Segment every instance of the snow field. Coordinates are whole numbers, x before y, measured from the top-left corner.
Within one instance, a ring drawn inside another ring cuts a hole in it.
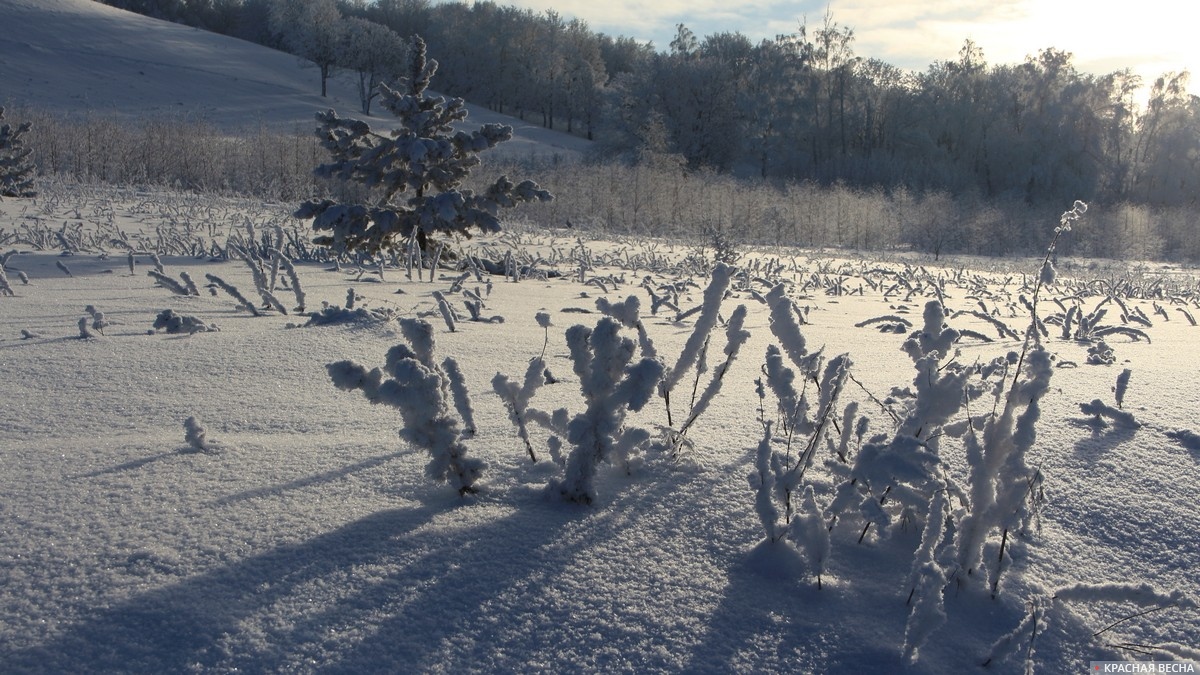
[[[0,424],[3,575],[0,659],[16,670],[312,670],[748,672],[841,672],[900,667],[907,614],[905,581],[920,532],[916,526],[856,544],[861,522],[849,517],[834,529],[832,552],[819,592],[804,563],[754,555],[763,533],[746,480],[761,433],[753,382],[771,338],[765,308],[745,290],[724,299],[722,317],[745,303],[750,337],[717,398],[688,434],[696,444],[673,461],[652,453],[632,476],[604,467],[590,508],[546,499],[544,486],[560,472],[545,458],[543,430],[532,428],[542,461],[533,465],[489,382],[497,371],[519,378],[547,336],[534,315],[551,314],[546,364],[562,382],[540,388],[532,403],[543,410],[581,406],[563,335],[569,325],[596,323],[595,298],[641,296],[643,322],[668,366],[683,347],[695,318],[675,323],[669,309],[651,317],[641,277],[670,281],[674,275],[612,267],[587,273],[626,277],[609,293],[566,277],[510,283],[495,276],[484,314],[504,316],[504,323],[458,322],[452,334],[438,316],[431,291],[448,289],[450,276],[418,284],[389,269],[384,283],[369,283],[323,264],[296,263],[312,309],[343,302],[350,286],[371,306],[424,316],[435,329],[436,355],[459,361],[473,400],[478,432],[465,444],[486,463],[481,494],[463,499],[423,476],[426,455],[399,441],[397,412],[333,388],[323,365],[348,358],[373,368],[401,337],[396,323],[290,328],[304,317],[250,316],[225,295],[184,297],[154,286],[143,258],[131,276],[123,256],[57,255],[28,251],[9,258],[10,278],[25,270],[31,281],[0,301],[0,380],[5,381],[6,414]],[[998,601],[972,589],[946,595],[947,622],[921,649],[915,672],[968,672],[984,660],[992,643],[1019,625],[1029,599],[1074,583],[1136,582],[1194,593],[1192,573],[1200,559],[1200,524],[1191,493],[1200,457],[1161,434],[1164,429],[1195,428],[1197,362],[1185,355],[1197,329],[1174,319],[1146,329],[1154,343],[1112,339],[1117,365],[1085,366],[1086,346],[1050,337],[1045,344],[1059,357],[1081,365],[1054,371],[1029,461],[1047,475],[1043,527],[1003,579]],[[802,330],[810,350],[851,354],[854,376],[878,399],[912,382],[913,364],[899,349],[904,336],[854,324],[896,312],[917,324],[926,298],[837,295],[795,288],[792,300],[809,310]],[[1133,611],[1117,603],[1057,606],[1036,642],[1034,661],[1042,672],[1063,672],[1089,660],[1137,655],[1101,645],[1090,634]],[[1198,644],[1194,610],[1174,607],[1103,634],[1107,642]],[[1125,406],[1146,428],[1091,430],[1078,406],[1097,397],[1110,404],[1117,373],[1133,369]],[[163,255],[166,272],[215,273],[254,297],[246,264]],[[181,336],[147,333],[156,314],[167,307],[218,325],[220,332]],[[889,431],[891,421],[851,382],[838,406],[857,400],[874,433]],[[191,415],[225,448],[216,454],[191,452],[182,423]],[[1012,340],[981,344],[963,340],[959,362],[985,361],[1021,346]],[[75,324],[90,303],[113,322],[99,339],[79,340]],[[651,428],[667,419],[657,396],[628,423]],[[823,505],[832,486],[821,450],[810,476]],[[966,475],[961,448],[947,438],[941,453],[952,474]],[[698,305],[707,279],[697,276],[679,301],[682,310]],[[964,315],[949,324],[995,335],[986,323]],[[949,284],[946,301],[953,310],[972,304]],[[717,364],[725,335],[718,326],[707,358]],[[522,235],[566,250],[577,243]],[[1017,658],[992,666],[1002,673],[1021,668]],[[690,393],[693,374],[687,373],[675,391]],[[822,262],[797,252],[798,267]],[[1000,316],[1019,331],[1025,318]],[[584,242],[599,253],[615,243]],[[473,244],[504,247],[503,237]],[[22,340],[20,328],[42,336]]]

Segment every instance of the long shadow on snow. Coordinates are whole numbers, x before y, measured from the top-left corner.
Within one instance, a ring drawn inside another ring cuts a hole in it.
[[[706,634],[698,640],[685,671],[691,673],[766,672],[834,672],[860,668],[864,671],[894,672],[903,669],[899,651],[888,646],[878,635],[896,634],[895,620],[882,614],[864,617],[855,616],[845,610],[843,595],[854,590],[828,584],[821,590],[801,579],[764,575],[756,564],[747,560],[730,571],[730,581],[720,604],[710,617]],[[863,629],[844,625],[848,622],[875,625],[869,630],[877,636],[872,640],[855,641],[852,636],[865,634]]]
[[[418,663],[436,663],[438,644],[460,626],[472,621],[483,602],[524,575],[545,574],[546,561],[531,553],[555,539],[570,521],[588,515],[584,510],[556,505],[528,504],[508,515],[467,527],[438,526],[423,528],[440,515],[455,516],[455,507],[440,503],[415,509],[381,511],[304,542],[288,545],[132,598],[110,607],[100,608],[46,644],[0,656],[9,672],[178,672],[237,668],[253,672],[328,666],[344,659],[346,650],[355,651],[350,660],[371,670],[407,669]],[[329,637],[347,629],[360,637],[373,632],[380,633],[367,649]],[[310,596],[323,593],[326,604],[313,604]]]
[[[1200,558],[1200,535],[1193,524],[1180,521],[1170,495],[1179,484],[1188,484],[1189,467],[1164,465],[1160,475],[1136,479],[1122,468],[1123,463],[1142,460],[1132,459],[1118,450],[1135,438],[1140,430],[1118,425],[1097,429],[1086,419],[1073,421],[1079,426],[1090,429],[1092,433],[1076,441],[1073,454],[1079,463],[1071,481],[1057,485],[1046,514],[1081,534],[1095,539],[1119,551],[1135,551],[1145,566],[1159,571],[1190,570]],[[1092,494],[1089,485],[1099,486],[1100,498]],[[1195,510],[1185,510],[1192,520],[1196,520]],[[1147,428],[1140,433],[1152,433]]]
[[[358,472],[371,469],[403,456],[413,454],[415,450],[408,449],[400,451],[373,457],[342,467],[291,481],[282,484],[251,489],[214,500],[212,504],[216,506],[222,506],[256,498],[281,494],[286,491],[290,491],[336,481]]]

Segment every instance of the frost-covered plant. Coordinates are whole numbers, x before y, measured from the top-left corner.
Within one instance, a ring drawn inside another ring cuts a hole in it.
[[[826,523],[826,510],[819,505],[812,484],[804,484],[804,478],[829,424],[849,373],[851,362],[846,354],[830,360],[819,383],[820,392],[816,416],[810,419],[807,397],[797,395],[791,387],[792,370],[780,365],[783,356],[776,349],[771,356],[774,363],[767,378],[778,380],[772,387],[778,395],[782,390],[788,402],[780,401],[784,417],[790,417],[788,434],[781,439],[784,451],[772,449],[772,420],[763,419],[764,435],[756,455],[756,470],[749,475],[750,486],[756,490],[756,509],[767,532],[768,542],[776,543],[785,537],[803,552],[810,571],[821,588],[821,576],[831,553],[830,530]],[[809,436],[803,448],[793,451],[794,432],[799,429]],[[800,509],[793,508],[792,497],[803,486]],[[766,388],[760,379],[758,387],[760,399],[766,397]],[[792,406],[792,412],[785,410],[788,405]]]
[[[199,332],[211,332],[219,330],[215,324],[207,324],[202,320],[194,316],[180,315],[170,308],[158,313],[152,326],[155,331],[161,330],[168,334],[185,334],[189,335]]]
[[[283,269],[290,281],[290,285],[295,297],[297,305],[293,310],[301,314],[305,311],[306,301],[306,295],[302,288],[298,274],[293,262],[278,249],[271,249],[270,251],[275,265]]]
[[[942,485],[935,489],[930,503],[921,540],[915,553],[908,581],[909,591],[908,603],[912,606],[906,625],[903,659],[910,663],[915,663],[919,657],[919,649],[947,620],[942,597],[952,565],[945,557],[953,555],[954,527],[949,511],[948,490]]]
[[[518,434],[525,446],[531,461],[536,463],[538,459],[529,435],[528,424],[529,405],[538,388],[544,383],[545,362],[541,356],[531,360],[525,374],[523,381],[519,384],[510,380],[507,375],[497,372],[492,381],[493,389],[506,405],[511,419],[517,428]]]
[[[904,407],[896,414],[898,422],[891,436],[881,436],[863,445],[852,463],[830,460],[829,467],[841,480],[829,509],[834,518],[855,506],[864,521],[860,542],[873,524],[883,537],[895,514],[906,509],[924,511],[938,486],[939,446],[944,427],[962,408],[967,398],[966,385],[974,371],[948,358],[960,333],[945,324],[946,314],[940,301],[932,300],[925,305],[922,328],[912,333],[901,348],[913,362],[916,372],[910,389],[899,392]]]
[[[447,327],[450,332],[456,332],[456,318],[455,313],[449,302],[441,291],[434,291],[432,294],[437,304],[440,313]]]
[[[671,394],[686,372],[697,364],[719,319],[720,307],[732,278],[734,268],[719,262],[713,268],[710,281],[703,294],[703,299],[695,325],[674,365],[665,371],[662,381],[658,385],[658,393],[664,400],[667,412],[667,427],[674,428],[671,410]]]
[[[550,491],[569,501],[592,503],[596,497],[594,479],[600,464],[619,458],[628,458],[634,449],[649,440],[649,433],[642,428],[627,428],[624,423],[627,412],[640,410],[650,399],[663,373],[663,365],[655,359],[644,357],[632,364],[636,348],[634,341],[619,335],[620,323],[609,317],[602,317],[594,329],[577,324],[566,331],[566,341],[586,406],[585,410],[573,416],[566,424],[566,440],[573,447],[566,461],[564,478],[551,482]]]
[[[81,317],[78,323],[79,334],[79,338],[84,339],[98,338],[102,333],[96,331],[91,328],[91,322],[88,317]]]
[[[706,357],[712,333],[720,319],[720,307],[731,282],[734,268],[719,262],[712,270],[710,282],[703,294],[703,302],[694,310],[698,315],[695,325],[674,365],[665,371],[662,379],[657,386],[658,395],[663,398],[667,414],[667,424],[659,429],[663,436],[663,448],[673,455],[689,443],[687,435],[690,428],[709,406],[721,389],[724,378],[750,334],[743,328],[747,311],[745,306],[738,306],[731,315],[726,325],[725,360],[714,368],[708,385],[701,392],[700,387],[702,377],[708,370]],[[614,303],[604,298],[597,299],[596,305],[601,312],[638,333],[638,344],[644,358],[659,358],[659,354],[640,317],[640,302],[637,296],[630,295],[625,301]],[[671,395],[685,374],[693,368],[695,372],[691,394],[682,423],[675,427],[672,409]]]
[[[1131,369],[1126,368],[1118,375],[1114,389],[1114,395],[1118,408],[1123,408],[1123,401],[1128,388],[1129,381],[1132,373]]]
[[[551,316],[545,312],[539,312],[535,314],[535,319],[538,324],[544,331],[544,341],[542,351],[539,358],[544,359],[546,350],[548,348],[549,338],[549,329],[552,325],[551,320]]]
[[[191,452],[206,453],[214,453],[220,451],[223,447],[221,443],[207,437],[207,432],[194,416],[189,416],[183,423],[185,431],[185,440]]]
[[[85,312],[90,316],[90,328],[98,334],[103,334],[105,328],[109,327],[113,322],[107,319],[104,313],[98,310],[92,305],[86,305]],[[83,335],[81,330],[81,337],[89,337]]]
[[[1117,335],[1127,337],[1135,341],[1144,340],[1151,342],[1150,336],[1143,330],[1126,325],[1110,325],[1101,323],[1107,315],[1108,311],[1105,305],[1110,302],[1116,302],[1124,309],[1125,305],[1118,297],[1110,295],[1103,300],[1089,313],[1085,315],[1078,304],[1071,305],[1065,312],[1046,317],[1046,323],[1062,323],[1061,339],[1093,344],[1089,348],[1089,364],[1109,364],[1112,350],[1104,342],[1104,338]],[[1123,322],[1134,320],[1149,326],[1149,321],[1141,318],[1136,313],[1123,309],[1121,316]]]
[[[1089,403],[1080,403],[1079,407],[1083,413],[1094,416],[1091,425],[1095,428],[1102,428],[1108,426],[1101,418],[1108,418],[1119,426],[1131,429],[1136,429],[1142,426],[1131,413],[1105,404],[1099,399],[1095,399]]]
[[[697,397],[694,389],[689,411],[685,420],[677,430],[672,428],[670,436],[672,449],[676,450],[686,442],[687,435],[691,427],[709,406],[719,392],[726,375],[739,353],[741,348],[750,337],[750,333],[743,328],[747,311],[745,305],[739,305],[731,315],[726,327],[726,344],[724,351],[725,360],[713,368],[713,374],[707,386]],[[697,367],[697,384],[704,369]]]
[[[346,391],[360,390],[371,403],[382,403],[399,409],[404,423],[400,433],[401,438],[427,451],[431,457],[425,473],[437,482],[447,482],[461,495],[478,492],[477,482],[486,466],[482,460],[468,456],[463,438],[467,431],[462,430],[455,413],[462,417],[467,429],[473,428],[469,405],[456,361],[448,356],[440,365],[434,361],[433,328],[426,321],[404,318],[399,320],[401,331],[409,344],[397,344],[387,352],[384,368],[367,369],[363,366],[348,360],[328,364],[326,368],[335,386]]]
[[[323,233],[313,241],[341,252],[360,250],[369,255],[402,247],[406,241],[417,240],[425,251],[431,250],[427,237],[443,234],[469,235],[472,227],[486,233],[500,231],[498,211],[523,202],[548,201],[553,197],[530,180],[516,185],[503,175],[480,194],[461,186],[479,162],[478,154],[512,138],[512,127],[490,123],[473,132],[455,131],[454,125],[467,119],[467,111],[463,100],[428,96],[425,92],[437,68],[436,61],[427,61],[425,42],[414,35],[409,46],[409,70],[399,90],[380,83],[381,105],[399,119],[400,127],[384,135],[373,131],[365,121],[339,117],[333,110],[318,114],[320,143],[332,154],[332,162],[316,167],[317,176],[359,183],[374,191],[372,204],[341,204],[331,200],[304,202],[295,214],[299,219],[313,218],[313,230]]]
[[[1088,205],[1076,200],[1071,210],[1064,213],[1047,250],[1040,275],[1028,305],[1031,315],[1022,351],[1017,360],[1012,381],[1006,391],[998,390],[997,395],[1003,399],[1003,408],[986,419],[981,435],[976,433],[974,425],[969,425],[964,439],[969,467],[969,513],[962,518],[956,562],[962,581],[990,579],[991,593],[998,594],[1001,575],[1008,563],[1008,548],[1021,541],[1020,534],[1027,531],[1042,499],[1042,473],[1027,466],[1026,457],[1036,440],[1036,424],[1041,414],[1039,401],[1048,391],[1053,368],[1050,354],[1041,343],[1037,303],[1040,290],[1054,279],[1052,259],[1058,241],[1085,212]],[[982,567],[986,541],[993,532],[999,532],[1001,537],[995,570],[989,573]]]
[[[229,248],[240,256],[250,270],[255,287],[263,302],[264,307],[273,309],[284,315],[289,314],[286,308],[273,293],[267,275],[256,260],[252,258],[250,253],[234,244],[230,244]]]
[[[200,294],[197,286],[189,274],[185,271],[181,271],[179,276],[183,282],[184,287],[188,295],[195,296],[199,296]]]
[[[169,290],[176,295],[189,296],[193,294],[187,285],[181,283],[156,269],[152,269],[147,271],[147,275],[155,279],[157,284]],[[191,287],[194,288],[194,283]]]
[[[355,306],[360,298],[356,293],[354,288],[349,288],[344,306],[339,306],[323,303],[322,309],[310,313],[308,321],[304,324],[305,327],[354,323],[373,323],[387,321],[395,317],[395,311],[384,308],[370,308],[363,306]]]
[[[0,265],[0,296],[14,296],[15,294],[10,285],[6,274],[5,274],[3,265]]]
[[[986,667],[1003,662],[1022,653],[1025,672],[1032,673],[1035,665],[1034,658],[1037,637],[1047,630],[1053,617],[1063,611],[1066,605],[1081,603],[1115,603],[1135,607],[1139,610],[1094,632],[1092,638],[1098,638],[1129,620],[1170,608],[1197,610],[1197,601],[1177,590],[1168,592],[1160,591],[1147,584],[1131,584],[1109,583],[1105,584],[1077,584],[1059,588],[1043,596],[1032,596],[1027,603],[1028,612],[1014,630],[998,639],[992,646],[982,665]],[[1110,646],[1132,648],[1140,655],[1161,654],[1171,659],[1187,660],[1196,658],[1196,650],[1176,644],[1147,645],[1143,644],[1125,645],[1119,643]]]
[[[1094,365],[1110,365],[1116,362],[1116,357],[1113,349],[1103,340],[1100,340],[1089,346],[1087,352],[1087,363]]]
[[[219,277],[210,273],[206,273],[206,278],[217,287],[223,290],[238,302],[239,306],[247,310],[254,316],[260,316],[261,312],[241,294],[239,290]]]

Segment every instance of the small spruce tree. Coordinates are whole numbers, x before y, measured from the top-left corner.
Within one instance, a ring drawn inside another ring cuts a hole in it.
[[[31,123],[27,121],[14,126],[4,120],[5,109],[0,106],[0,197],[32,197],[37,193],[32,189],[34,166],[28,159],[32,150],[26,146],[22,136],[31,128]]]
[[[472,227],[484,232],[499,232],[498,209],[526,202],[551,200],[552,195],[528,179],[516,185],[503,175],[480,195],[460,185],[480,161],[477,154],[512,138],[512,127],[487,123],[474,132],[455,131],[452,124],[465,120],[468,114],[463,100],[429,96],[425,93],[438,62],[426,59],[425,42],[418,36],[412,36],[409,48],[409,70],[398,91],[380,83],[381,104],[400,120],[400,127],[387,134],[376,133],[363,121],[340,117],[332,110],[318,114],[318,135],[334,161],[316,167],[317,176],[360,183],[370,189],[372,204],[342,204],[331,200],[307,201],[296,212],[297,218],[314,218],[313,230],[328,233],[314,238],[314,242],[340,252],[356,250],[371,254],[401,247],[412,236],[428,251],[428,237],[449,234],[469,236]]]

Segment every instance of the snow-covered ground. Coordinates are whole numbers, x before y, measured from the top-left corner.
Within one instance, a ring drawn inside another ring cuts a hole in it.
[[[0,201],[0,245],[10,294],[0,299],[0,672],[875,672],[977,673],[998,639],[1013,634],[1011,657],[989,663],[988,672],[1020,672],[1027,655],[1040,673],[1082,672],[1091,660],[1200,658],[1196,574],[1200,562],[1200,440],[1183,432],[1200,430],[1197,345],[1200,289],[1189,270],[1152,270],[1140,276],[1086,261],[1058,260],[1064,277],[1041,293],[1041,317],[1078,305],[1090,314],[1114,287],[1128,310],[1109,300],[1103,324],[1142,331],[1150,340],[1110,335],[1114,364],[1088,365],[1089,343],[1062,338],[1060,326],[1047,325],[1055,367],[1026,462],[1045,476],[1039,531],[1016,546],[996,599],[975,579],[951,581],[943,598],[947,620],[922,646],[915,664],[904,660],[910,579],[924,512],[881,532],[850,510],[836,524],[819,589],[811,561],[782,543],[764,555],[761,512],[749,480],[763,432],[755,386],[773,336],[762,296],[777,282],[808,319],[801,329],[809,347],[854,360],[838,409],[852,401],[869,421],[868,436],[895,428],[889,413],[906,405],[892,388],[916,387],[914,363],[900,348],[939,286],[950,311],[981,309],[1019,333],[1030,321],[1023,304],[1041,261],[997,268],[988,260],[920,268],[921,260],[871,260],[805,251],[762,251],[739,262],[772,261],[723,299],[721,325],[743,304],[750,336],[712,405],[688,433],[693,445],[674,456],[646,448],[632,467],[602,467],[595,502],[586,507],[546,495],[564,471],[548,458],[547,433],[534,427],[532,462],[491,382],[498,372],[519,380],[542,350],[558,383],[541,387],[532,403],[541,410],[585,408],[564,337],[570,326],[598,324],[597,299],[640,298],[645,328],[669,367],[698,322],[666,308],[650,314],[651,295],[677,286],[680,311],[698,306],[709,278],[684,260],[697,250],[649,240],[584,241],[522,231],[471,242],[471,251],[560,273],[511,281],[500,275],[467,280],[461,288],[484,295],[483,322],[459,321],[451,333],[432,293],[439,290],[466,316],[457,272],[443,268],[432,282],[315,262],[296,262],[308,312],[343,304],[351,287],[361,306],[432,324],[439,354],[457,359],[472,397],[476,432],[463,442],[486,465],[478,494],[463,497],[425,477],[426,454],[398,438],[399,412],[334,387],[325,365],[347,359],[375,367],[403,337],[397,320],[305,327],[306,316],[243,312],[227,294],[202,288],[212,273],[258,301],[247,264],[204,256],[254,224],[260,237],[291,226],[293,205],[47,184],[38,199]],[[0,91],[5,103],[141,119],[160,114],[198,116],[231,130],[265,124],[304,128],[328,102],[315,95],[317,74],[287,55],[79,0],[0,0]],[[1188,595],[1172,604],[1050,599],[1056,588],[1140,583]],[[954,364],[983,364],[1022,347],[977,316],[961,313],[948,324],[992,337],[960,339]],[[1095,399],[1115,407],[1117,378],[1131,371],[1123,407],[1141,426],[1098,425],[1079,408]],[[528,127],[509,146],[581,153],[580,140]],[[940,445],[944,477],[965,485],[968,466],[961,439],[948,433]],[[186,273],[201,285],[200,296],[176,296],[149,277],[154,249],[173,280]],[[167,308],[220,329],[184,337],[152,329]],[[837,481],[822,444],[807,482],[824,508]],[[664,401],[656,396],[627,424],[654,432],[668,421]],[[184,428],[189,417],[203,426],[215,450],[200,453]],[[887,315],[915,324],[887,333],[861,322]],[[337,82],[333,99],[352,115],[353,91]],[[726,332],[719,324],[706,362],[715,368]],[[78,337],[95,321],[88,306],[108,323],[94,338]],[[130,270],[121,237],[141,251]],[[989,413],[987,398],[973,400],[970,415]],[[292,291],[278,286],[279,299],[294,308]],[[1152,326],[1127,318],[1139,309]]]
[[[492,254],[540,252],[547,279],[466,281],[504,322],[460,321],[450,333],[431,292],[449,292],[456,274],[443,269],[433,283],[313,263],[296,265],[310,310],[344,303],[348,287],[364,298],[358,304],[430,321],[439,353],[460,362],[473,402],[477,432],[464,443],[487,464],[479,494],[465,497],[424,477],[425,454],[398,439],[399,413],[334,387],[324,365],[345,359],[380,367],[389,348],[403,341],[396,321],[292,328],[303,316],[249,316],[227,295],[178,296],[153,283],[150,257],[138,255],[134,272],[116,245],[66,255],[8,242],[7,278],[15,296],[0,297],[0,376],[5,404],[0,427],[0,659],[4,672],[181,671],[524,672],[977,672],[994,642],[1017,627],[1030,606],[1047,613],[1032,645],[1038,672],[1081,672],[1091,660],[1151,657],[1112,644],[1164,645],[1191,659],[1200,645],[1200,615],[1185,603],[1098,631],[1139,609],[1122,602],[1050,603],[1046,594],[1070,584],[1143,583],[1196,596],[1200,528],[1195,499],[1200,453],[1164,433],[1197,428],[1198,332],[1175,307],[1197,312],[1194,280],[1164,321],[1148,298],[1124,301],[1151,316],[1150,342],[1113,337],[1114,365],[1086,365],[1087,344],[1052,336],[1045,341],[1056,358],[1080,365],[1055,369],[1028,462],[1046,475],[1041,530],[1019,549],[996,600],[970,582],[945,593],[948,622],[928,639],[915,666],[903,663],[910,565],[921,534],[918,524],[858,543],[862,520],[847,515],[832,532],[832,550],[819,591],[808,570],[757,556],[764,534],[748,479],[762,431],[754,385],[772,336],[759,282],[724,299],[722,316],[745,304],[750,337],[712,406],[690,431],[695,446],[674,459],[650,449],[632,475],[608,465],[600,472],[597,502],[586,507],[547,496],[545,486],[562,472],[546,455],[545,431],[532,432],[540,462],[532,463],[490,381],[499,372],[519,379],[548,338],[546,362],[561,382],[543,387],[533,401],[539,408],[583,407],[563,333],[572,324],[596,325],[596,298],[640,297],[647,330],[669,366],[691,332],[696,316],[679,321],[667,308],[651,316],[644,277],[656,288],[684,282],[680,310],[698,305],[707,278],[671,265],[694,251],[646,241],[582,241],[516,232],[471,244]],[[856,380],[842,395],[870,419],[871,433],[888,432],[893,423],[872,399],[914,383],[913,363],[899,348],[907,336],[854,325],[887,314],[918,320],[933,286],[911,297],[865,282],[904,266],[772,250],[787,270],[771,274],[808,315],[802,330],[811,348],[851,355]],[[0,202],[0,229],[9,234],[35,221],[95,232],[114,223],[127,233],[148,232],[172,218],[222,245],[249,214],[265,233],[284,210],[161,194],[81,191],[72,199],[55,187],[54,198]],[[974,309],[984,287],[999,319],[1020,332],[1027,323],[1020,278],[1009,282],[948,267],[914,272],[912,278],[941,278],[949,309]],[[1133,371],[1123,405],[1143,427],[1092,429],[1078,405],[1099,399],[1113,406],[1115,378],[1125,367]],[[162,256],[166,274],[217,275],[253,296],[254,283],[244,262]],[[956,362],[971,364],[1021,348],[1015,339],[960,340]],[[220,329],[181,337],[151,330],[156,316],[167,308]],[[184,421],[191,416],[204,426],[218,451],[198,454],[185,440]],[[663,401],[656,397],[628,423],[649,429],[667,423]],[[110,323],[97,338],[81,339],[78,324],[89,304]],[[822,447],[811,480],[825,505],[833,483]],[[1062,281],[1042,293],[1043,316],[1070,302]],[[961,442],[943,441],[946,471],[966,472]],[[988,669],[1019,672],[1030,639],[1021,635],[1017,655]],[[581,284],[576,269],[584,251],[600,264],[584,274],[609,284]],[[984,322],[964,314],[949,324],[996,336]],[[707,362],[714,366],[725,331],[718,326]],[[534,318],[540,311],[552,317],[548,334]],[[1088,310],[1104,297],[1080,298]]]

